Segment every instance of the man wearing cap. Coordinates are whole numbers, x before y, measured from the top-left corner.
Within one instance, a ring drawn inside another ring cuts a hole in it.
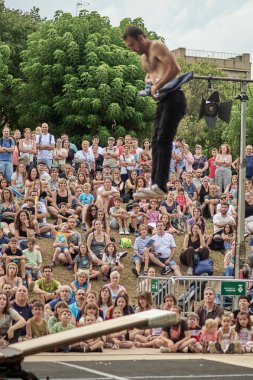
[[[103,166],[108,166],[113,170],[117,168],[118,168],[118,163],[119,151],[117,147],[115,146],[114,145],[115,140],[113,137],[109,137],[108,140],[108,146],[103,149],[103,158],[104,156]]]
[[[48,125],[47,123],[43,123],[41,127],[42,134],[36,135],[36,146],[38,153],[38,162],[43,161],[50,169],[52,165],[53,155],[53,151],[55,148],[55,140],[54,136],[49,133],[48,132]]]

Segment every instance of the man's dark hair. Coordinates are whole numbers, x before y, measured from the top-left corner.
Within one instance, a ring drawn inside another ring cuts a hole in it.
[[[43,273],[45,269],[50,269],[52,273],[53,271],[53,270],[52,266],[48,265],[44,265],[42,269],[42,271]]]
[[[250,296],[246,295],[242,295],[238,297],[238,301],[239,301],[243,299],[247,300],[248,304],[249,302],[250,304],[251,300]]]
[[[134,38],[132,39],[138,40],[139,36],[143,36],[146,37],[144,33],[139,27],[133,25],[127,26],[124,32],[122,37],[124,41],[125,40],[129,37]]]

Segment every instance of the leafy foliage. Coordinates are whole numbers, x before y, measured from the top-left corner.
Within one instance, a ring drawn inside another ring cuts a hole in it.
[[[144,87],[144,73],[140,65],[139,57],[125,47],[121,37],[126,25],[134,24],[140,27],[150,39],[164,39],[146,28],[142,18],[124,18],[117,27],[112,27],[108,17],[102,17],[96,12],[80,11],[78,18],[58,10],[53,20],[42,20],[38,9],[34,7],[29,13],[18,10],[10,10],[4,6],[4,1],[0,0],[0,23],[1,27],[0,44],[0,125],[9,122],[11,126],[33,127],[44,121],[49,122],[51,131],[56,134],[66,130],[77,144],[82,137],[88,138],[92,135],[99,134],[102,143],[106,143],[108,136],[112,135],[116,137],[129,133],[142,139],[151,135],[155,106],[155,102],[150,98],[140,98],[135,95]],[[202,145],[205,153],[209,154],[212,147],[218,147],[224,141],[231,145],[233,154],[237,156],[239,152],[240,128],[241,121],[239,100],[234,100],[230,124],[228,125],[218,119],[214,129],[209,129],[204,120],[198,120],[201,97],[208,98],[207,81],[194,80],[183,87],[187,97],[188,111],[186,117],[182,120],[178,130],[178,135],[184,137],[192,148],[197,142]],[[193,70],[195,75],[223,76],[222,72],[209,61],[205,60],[191,65],[184,61],[180,62],[182,72]],[[240,88],[225,82],[214,82],[214,87],[219,91],[222,101],[229,100],[240,93]],[[248,85],[247,120],[247,143],[253,143],[253,108],[252,87]]]
[[[111,134],[111,127],[114,122],[122,125],[125,130],[132,130],[137,134],[150,135],[151,128],[155,105],[154,101],[150,99],[136,100],[137,91],[144,86],[143,80],[144,74],[141,68],[138,56],[126,49],[121,38],[122,28],[112,28],[108,19],[95,12],[80,12],[79,18],[57,11],[54,20],[43,23],[37,31],[28,37],[28,47],[22,54],[21,70],[25,79],[20,88],[18,109],[19,115],[19,122],[21,126],[33,126],[45,119],[54,127],[61,125],[63,129],[67,128],[71,135],[79,134],[80,136],[90,134],[99,133],[102,139]],[[115,129],[116,134],[122,131],[122,129]]]

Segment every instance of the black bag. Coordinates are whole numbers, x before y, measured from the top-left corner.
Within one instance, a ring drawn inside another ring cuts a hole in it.
[[[224,250],[224,243],[223,239],[222,239],[219,237],[215,237],[214,239],[213,237],[211,244],[210,243],[210,248],[211,250],[220,251]]]
[[[121,198],[123,199],[123,203],[127,203],[125,204],[129,203],[129,202],[131,198],[130,194],[126,194]]]

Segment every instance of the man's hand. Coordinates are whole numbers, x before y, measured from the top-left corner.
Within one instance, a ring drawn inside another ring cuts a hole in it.
[[[154,84],[152,87],[151,85],[151,95],[155,95],[157,92],[157,88]]]

